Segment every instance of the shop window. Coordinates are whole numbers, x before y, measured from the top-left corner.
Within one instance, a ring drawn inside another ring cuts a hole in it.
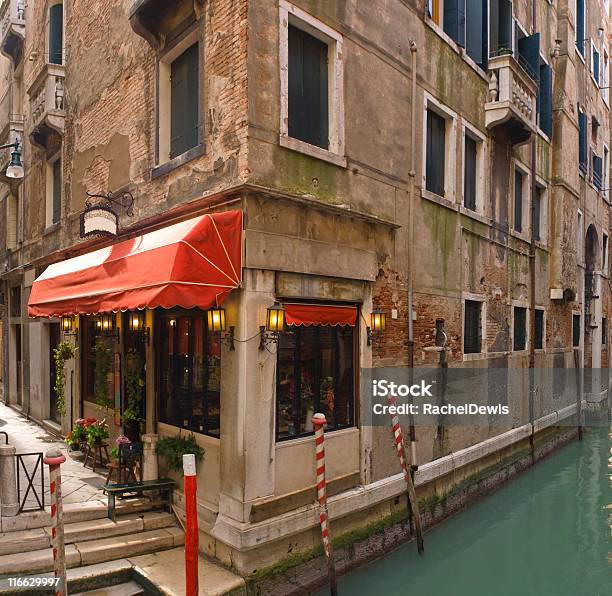
[[[354,425],[355,357],[355,336],[353,327],[345,326],[289,326],[287,331],[280,334],[277,359],[276,440],[290,439],[313,432],[312,413],[323,412],[328,420],[326,430],[336,430]]]
[[[49,35],[48,46],[49,56],[47,61],[51,64],[63,64],[63,3],[53,4],[49,9],[49,18],[48,31]]]
[[[580,347],[581,323],[581,315],[575,313],[572,317],[572,347]]]
[[[218,334],[210,333],[207,328],[205,313],[197,314],[179,312],[158,314],[157,348],[159,355],[158,393],[159,397],[159,421],[191,431],[216,437],[220,437],[220,408],[221,340]]]
[[[464,305],[464,354],[476,353],[480,353],[482,349],[482,302],[470,300],[465,300]]]
[[[543,309],[535,309],[535,326],[534,349],[544,349],[545,323],[545,314]]]
[[[138,441],[140,433],[144,430],[146,397],[146,340],[145,335],[141,330],[137,331],[130,329],[129,322],[130,313],[125,312],[122,317],[122,336],[124,345],[123,364],[123,397],[122,418],[125,432],[131,440]]]
[[[527,345],[527,308],[515,306],[513,312],[513,347],[514,351],[521,351],[526,349]]]
[[[82,369],[82,400],[104,407],[109,407],[114,404],[112,380],[110,380],[114,371],[114,351],[115,337],[104,335],[100,330],[98,317],[84,316],[81,320],[79,331],[82,337],[81,349]]]

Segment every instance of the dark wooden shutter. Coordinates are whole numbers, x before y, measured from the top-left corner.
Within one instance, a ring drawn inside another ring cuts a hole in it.
[[[602,184],[602,173],[603,169],[602,166],[602,158],[594,154],[593,157],[593,182],[595,186],[598,190],[602,190],[603,185]]]
[[[572,320],[572,347],[579,347],[580,343],[580,315],[574,313]]]
[[[522,232],[522,213],[523,183],[523,175],[517,170],[515,170],[514,191],[514,229],[519,232]]]
[[[426,189],[431,192],[440,196],[444,196],[445,147],[445,128],[446,124],[443,118],[431,110],[427,110],[427,134],[426,157]]]
[[[171,67],[171,137],[170,158],[175,157],[196,146],[199,141],[199,46],[196,42],[172,62]]]
[[[550,138],[552,138],[552,68],[547,64],[544,63],[540,65],[540,78],[538,100],[539,124],[541,130]]]
[[[481,310],[482,306],[480,302],[467,300],[465,302],[464,325],[464,353],[478,353],[482,351],[481,345],[482,341],[481,318]]]
[[[444,20],[443,18],[444,31],[457,43],[461,46],[465,46],[466,8],[465,4],[466,0],[445,0],[444,5]]]
[[[588,135],[587,126],[587,118],[586,113],[579,111],[578,117],[579,123],[579,165],[580,171],[585,175],[587,171],[587,133]]]
[[[475,140],[466,135],[465,138],[465,153],[464,176],[464,205],[467,209],[476,210],[476,185],[477,163],[477,144]]]
[[[514,307],[514,350],[518,351],[526,349],[526,308],[520,307]]]
[[[598,51],[594,49],[593,50],[593,66],[592,64],[593,74],[595,79],[599,86],[600,78],[600,55]]]
[[[488,23],[487,18],[488,0],[466,0],[465,14],[466,27],[465,46],[468,54],[481,68],[486,69],[487,65],[488,51]]]
[[[320,40],[297,28],[289,25],[289,71],[288,75],[289,89],[289,117],[288,128],[289,136],[325,149],[329,149],[328,64],[328,46]]]
[[[544,325],[544,310],[535,309],[535,328],[534,349],[543,349]]]
[[[536,34],[518,39],[518,59],[520,64],[533,80],[539,81],[540,63],[540,33],[536,33]]]
[[[56,64],[62,64],[63,60],[63,4],[55,4],[49,8],[49,63]]]

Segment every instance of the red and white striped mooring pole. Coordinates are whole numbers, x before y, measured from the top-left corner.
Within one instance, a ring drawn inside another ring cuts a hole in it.
[[[423,553],[424,549],[421,520],[416,493],[411,472],[408,467],[402,430],[399,422],[399,418],[397,414],[391,414],[392,426],[397,453],[402,471],[407,487],[407,494],[408,504],[411,510],[414,520],[416,535],[418,552]],[[389,405],[395,406],[396,402],[396,398],[392,396],[387,398]]]
[[[63,510],[61,488],[61,473],[60,466],[67,460],[58,448],[52,448],[45,454],[44,463],[49,466],[50,489],[51,503],[52,537],[52,541],[54,564],[54,576],[59,580],[54,592],[55,596],[66,596],[67,592],[66,575]]]
[[[185,560],[186,596],[198,596],[198,586],[199,540],[196,496],[197,490],[196,462],[194,454],[184,454],[183,459],[184,483],[185,507]]]
[[[321,413],[315,413],[312,419],[315,433],[315,447],[316,479],[317,497],[319,505],[319,515],[323,545],[328,564],[328,572],[330,585],[330,589],[332,596],[337,596],[337,587],[335,567],[329,527],[326,489],[325,464],[324,427],[326,423],[325,415]]]

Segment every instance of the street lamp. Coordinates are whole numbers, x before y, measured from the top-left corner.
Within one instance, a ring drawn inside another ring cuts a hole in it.
[[[24,172],[23,165],[21,161],[21,152],[19,140],[15,140],[15,142],[10,144],[1,145],[0,149],[13,148],[11,155],[11,160],[6,172],[6,177],[14,179],[22,179],[24,176]]]

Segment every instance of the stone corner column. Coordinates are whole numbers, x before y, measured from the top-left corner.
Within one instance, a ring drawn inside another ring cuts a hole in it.
[[[19,511],[19,504],[17,492],[16,477],[16,469],[15,460],[16,448],[11,445],[0,445],[0,483],[1,489],[0,512],[1,516],[9,517],[16,516]]]
[[[144,434],[140,437],[143,443],[143,480],[154,480],[158,479],[158,461],[156,451],[156,447],[159,437],[157,434]]]

